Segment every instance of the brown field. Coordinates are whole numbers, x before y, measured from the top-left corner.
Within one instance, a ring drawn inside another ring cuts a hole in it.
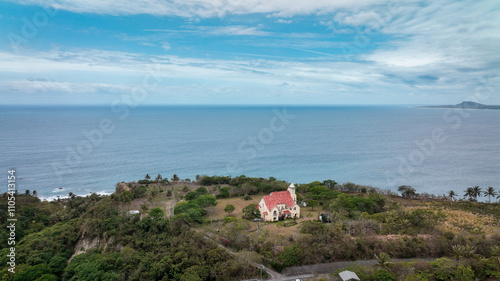
[[[211,219],[221,219],[229,215],[225,211],[224,213],[224,208],[229,204],[235,206],[235,211],[230,215],[237,218],[242,218],[243,215],[242,210],[245,207],[250,204],[258,204],[262,196],[251,196],[253,200],[244,200],[240,197],[229,198],[219,199],[217,200],[218,204],[215,208],[215,213],[211,215]]]

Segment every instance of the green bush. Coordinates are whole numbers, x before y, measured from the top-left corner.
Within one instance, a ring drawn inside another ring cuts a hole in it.
[[[378,281],[393,281],[397,279],[391,274],[391,273],[384,269],[378,269],[373,276],[374,279]]]

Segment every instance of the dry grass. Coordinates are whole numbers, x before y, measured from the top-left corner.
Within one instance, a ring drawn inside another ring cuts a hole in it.
[[[268,230],[271,235],[281,235],[287,238],[291,236],[292,236],[297,239],[299,232],[299,224],[292,226],[287,227],[281,226],[279,225],[282,225],[276,222],[274,223],[262,223],[260,224],[260,228]]]
[[[229,215],[224,211],[225,206],[230,204],[235,206],[235,211],[230,215],[237,218],[242,218],[243,214],[242,209],[250,204],[258,204],[262,197],[263,196],[251,196],[253,200],[244,200],[240,197],[220,199],[217,200],[218,204],[215,208],[215,213],[211,215],[211,219],[221,219]]]
[[[462,231],[466,231],[472,233],[480,233],[488,235],[494,234],[500,232],[500,224],[493,215],[485,215],[475,214],[470,212],[458,210],[442,210],[446,215],[446,219],[440,227],[445,231],[450,231],[454,233],[458,233]]]

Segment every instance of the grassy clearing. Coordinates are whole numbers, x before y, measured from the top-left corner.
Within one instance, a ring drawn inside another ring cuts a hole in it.
[[[239,197],[219,199],[217,200],[218,204],[215,208],[215,213],[211,215],[211,219],[221,219],[229,215],[223,210],[228,204],[235,206],[235,211],[230,215],[237,218],[242,218],[243,214],[242,209],[250,204],[258,204],[262,197],[263,196],[251,196],[253,200],[244,200]]]

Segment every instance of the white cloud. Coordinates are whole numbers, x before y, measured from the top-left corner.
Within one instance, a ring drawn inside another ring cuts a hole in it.
[[[78,94],[105,93],[121,93],[125,91],[130,91],[131,88],[123,85],[117,85],[102,83],[77,83],[65,82],[43,81],[15,80],[13,81],[0,81],[0,88],[11,93],[16,92],[24,94],[22,95],[31,94],[58,94],[62,93],[71,95]]]
[[[236,26],[229,26],[209,27],[203,26],[197,27],[197,29],[206,33],[214,35],[232,35],[239,36],[243,35],[258,36],[271,36],[271,33],[259,30],[262,27],[251,27],[238,25]]]
[[[166,42],[163,42],[161,46],[165,51],[169,51],[171,48],[170,44]]]
[[[245,54],[236,48],[233,54],[241,58],[237,60],[227,59],[191,58],[168,55],[160,56],[89,49],[79,49],[21,54],[0,53],[0,69],[2,82],[0,90],[17,88],[5,81],[14,81],[18,90],[21,86],[34,91],[58,91],[62,89],[72,92],[121,90],[120,86],[130,83],[139,83],[153,59],[158,61],[162,70],[160,74],[167,85],[162,88],[165,93],[170,91],[186,96],[210,97],[210,92],[219,95],[240,95],[241,101],[251,99],[244,94],[252,95],[249,89],[261,88],[261,95],[303,95],[305,101],[309,95],[322,98],[321,94],[351,93],[353,99],[370,95],[386,95],[396,99],[401,92],[408,100],[408,93],[412,93],[411,98],[434,97],[438,95],[457,96],[472,93],[480,83],[480,78],[494,75],[490,80],[494,88],[499,89],[500,57],[498,50],[500,43],[500,19],[497,15],[500,6],[498,1],[458,1],[444,0],[438,3],[434,1],[402,1],[400,7],[389,6],[387,2],[364,1],[356,3],[352,1],[311,1],[307,2],[281,1],[234,0],[227,3],[221,0],[173,1],[147,1],[127,2],[133,9],[119,2],[97,1],[78,2],[69,0],[57,1],[64,9],[101,13],[123,14],[148,13],[194,17],[187,22],[195,22],[201,17],[260,12],[275,14],[277,23],[288,23],[287,15],[312,13],[319,14],[309,19],[324,31],[324,26],[332,30],[332,40],[325,39],[325,34],[316,32],[293,34],[282,34],[255,24],[240,25],[235,20],[228,26],[202,26],[190,25],[181,30],[158,30],[154,33],[122,38],[146,43],[151,42],[168,50],[171,33],[186,33],[190,35],[233,36],[244,46],[292,49],[313,54],[314,59],[307,60],[287,57],[279,53]],[[368,27],[371,36],[367,46],[361,46],[359,54],[354,55],[352,62],[347,62],[341,53],[327,50],[339,50],[342,40],[335,37],[341,30],[366,35],[361,27]],[[15,82],[30,76],[53,78],[52,73],[64,73],[66,78],[36,86]],[[258,41],[244,36],[263,36]],[[37,0],[26,0],[25,3],[43,3]],[[279,87],[288,84],[294,87]],[[252,56],[257,59],[244,59]]]
[[[293,23],[292,20],[279,19],[274,22],[284,24],[289,24]]]
[[[449,73],[461,68],[476,68],[477,70],[490,68],[492,63],[500,62],[500,55],[494,46],[500,46],[500,19],[495,11],[500,5],[492,1],[484,1],[480,3],[469,1],[447,1],[446,3],[429,2],[425,7],[409,5],[401,8],[398,14],[393,15],[393,19],[381,28],[381,33],[396,36],[392,40],[384,44],[372,53],[364,56],[365,59],[397,67],[421,67],[428,66],[430,70],[437,67],[447,68]]]
[[[355,9],[365,6],[380,3],[380,0],[360,0],[356,1],[346,0],[339,0],[335,1],[327,0],[313,0],[309,1],[297,0],[276,0],[272,1],[266,0],[125,0],[121,1],[107,0],[21,0],[20,2],[24,4],[32,4],[44,6],[49,6],[73,12],[84,13],[110,14],[114,15],[125,14],[138,14],[171,15],[186,17],[190,18],[203,17],[201,18],[221,16],[231,14],[238,15],[242,14],[263,13],[271,13],[277,16],[284,16],[331,12],[340,9]]]

